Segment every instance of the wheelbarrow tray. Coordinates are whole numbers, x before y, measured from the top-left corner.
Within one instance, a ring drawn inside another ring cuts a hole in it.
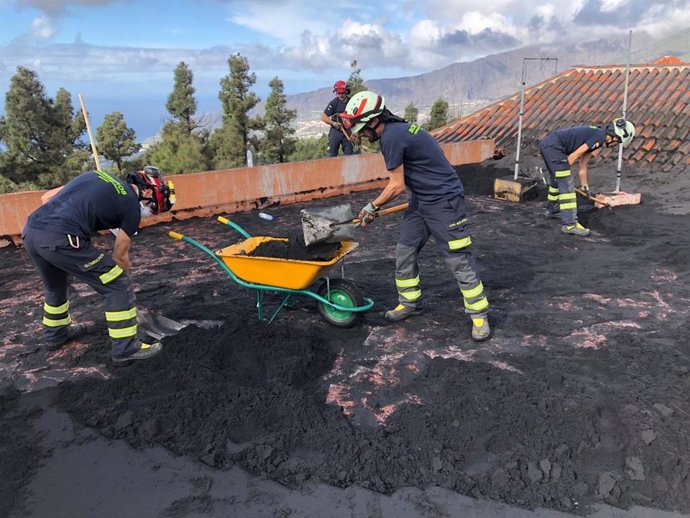
[[[338,263],[343,257],[357,247],[358,243],[351,241],[343,241],[334,257],[327,261],[310,261],[248,255],[263,243],[274,240],[281,241],[288,241],[288,239],[262,236],[255,236],[214,252],[236,276],[246,282],[288,289],[301,290],[306,288],[323,275],[322,271]]]

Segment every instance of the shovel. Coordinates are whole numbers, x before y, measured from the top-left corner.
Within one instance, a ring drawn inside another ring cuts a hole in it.
[[[333,243],[354,239],[354,230],[360,220],[354,217],[350,204],[342,204],[337,206],[320,209],[307,210],[303,208],[300,212],[302,221],[305,246],[320,242]],[[408,209],[409,204],[405,203],[388,208],[379,210],[375,215],[382,216]]]
[[[587,199],[595,203],[595,204],[599,204],[609,209],[612,209],[612,206],[608,203],[596,197],[586,193],[586,192],[578,188],[575,188],[575,191],[582,196]]]
[[[152,312],[148,310],[137,309],[137,320],[140,327],[148,335],[158,340],[167,336],[171,336],[177,334],[181,330],[190,325],[194,325],[204,329],[210,329],[220,327],[223,322],[218,320],[188,320],[176,321],[168,318],[158,313]]]

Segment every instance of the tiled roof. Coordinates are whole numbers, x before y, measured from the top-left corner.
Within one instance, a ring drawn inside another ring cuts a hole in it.
[[[637,135],[630,146],[624,150],[623,158],[630,163],[647,163],[662,171],[686,169],[690,164],[690,63],[664,65],[660,64],[631,66],[629,75],[627,117],[635,126]],[[539,140],[555,129],[581,125],[604,125],[622,113],[626,66],[598,66],[594,67],[575,67],[526,90],[522,129],[521,154],[537,154]],[[517,141],[520,91],[514,95],[494,103],[475,113],[464,117],[432,132],[441,143],[446,143],[485,138],[495,138],[497,148],[508,154],[515,153]],[[618,146],[602,149],[602,159],[617,157]]]

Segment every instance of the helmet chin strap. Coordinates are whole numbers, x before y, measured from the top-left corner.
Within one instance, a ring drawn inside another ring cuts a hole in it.
[[[376,122],[374,126],[365,125],[364,129],[368,130],[373,138],[369,138],[370,142],[374,142],[378,140],[379,140],[380,136],[376,130],[381,123],[380,118],[376,116]]]

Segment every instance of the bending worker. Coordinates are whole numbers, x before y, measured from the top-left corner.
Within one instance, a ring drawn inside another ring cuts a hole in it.
[[[128,273],[130,266],[129,252],[131,237],[137,232],[142,215],[158,214],[171,209],[170,190],[155,167],[146,167],[144,171],[128,174],[126,182],[103,171],[84,173],[72,179],[64,186],[45,193],[42,198],[44,204],[31,214],[22,234],[25,248],[40,273],[44,288],[43,337],[47,350],[55,350],[86,331],[86,324],[71,324],[67,291],[69,274],[93,288],[102,297],[111,345],[112,363],[118,365],[152,357],[162,350],[161,343],[144,343],[138,337],[137,317],[134,292]],[[91,244],[91,237],[97,230],[118,229],[112,254],[102,252]]]
[[[636,133],[632,123],[621,118],[616,118],[604,128],[596,126],[583,126],[557,130],[544,138],[540,144],[540,151],[550,175],[550,183],[545,216],[549,218],[561,218],[561,232],[583,237],[590,235],[590,230],[582,226],[577,220],[577,203],[574,182],[570,168],[579,160],[579,177],[581,188],[585,193],[589,194],[588,174],[587,170],[590,157],[604,145],[608,147],[620,144],[628,146]]]
[[[337,95],[329,103],[324,111],[321,115],[321,120],[330,126],[328,137],[329,148],[328,153],[329,158],[337,156],[341,146],[344,155],[349,155],[353,154],[353,145],[337,116],[345,111],[346,106],[349,100],[350,91],[345,81],[339,80],[334,85],[333,92]]]
[[[433,237],[446,263],[453,273],[463,295],[465,311],[470,315],[472,322],[471,336],[476,341],[487,340],[491,334],[488,320],[489,304],[482,283],[477,274],[474,258],[470,250],[472,245],[464,202],[464,189],[456,172],[445,156],[438,142],[427,132],[415,124],[411,124],[387,110],[382,96],[370,91],[364,91],[353,96],[341,118],[345,126],[351,128],[353,134],[365,137],[371,142],[380,141],[381,149],[390,178],[388,184],[378,196],[360,211],[361,226],[365,226],[372,222],[381,206],[401,195],[407,186],[410,192],[410,203],[401,222],[399,242],[396,247],[396,268],[395,275],[399,304],[384,315],[388,321],[398,322],[420,312],[422,299],[418,255],[430,237]]]

